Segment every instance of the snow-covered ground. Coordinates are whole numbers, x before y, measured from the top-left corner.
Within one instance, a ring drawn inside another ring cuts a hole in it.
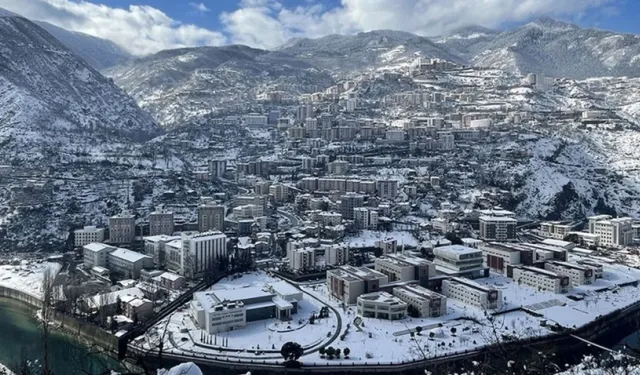
[[[357,236],[345,238],[345,244],[350,247],[368,247],[375,246],[375,242],[379,240],[396,239],[398,246],[406,245],[407,246],[418,246],[418,241],[411,232],[405,231],[393,231],[385,232],[366,230],[364,230]]]
[[[0,374],[5,375],[13,375],[15,374],[8,369],[10,368],[8,368],[2,364],[0,364]]]
[[[42,283],[44,278],[45,270],[49,269],[53,276],[57,275],[61,268],[61,264],[46,262],[39,262],[24,260],[18,265],[4,265],[0,266],[0,286],[11,288],[19,291],[24,292],[41,299],[43,295]]]

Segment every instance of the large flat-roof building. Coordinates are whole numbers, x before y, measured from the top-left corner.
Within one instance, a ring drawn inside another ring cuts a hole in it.
[[[304,298],[301,292],[286,282],[280,281],[261,287],[250,287],[234,289],[216,289],[209,291],[195,293],[189,308],[190,313],[199,327],[211,335],[220,332],[224,332],[245,327],[249,322],[272,318],[286,321],[291,319],[291,316],[297,312],[298,303]]]
[[[519,284],[523,284],[542,291],[548,291],[554,293],[566,293],[571,290],[571,282],[569,276],[560,275],[554,272],[538,268],[526,266],[515,266],[509,268],[507,277],[510,277]]]
[[[435,256],[434,261],[437,272],[449,276],[458,276],[470,278],[476,278],[488,275],[488,269],[483,266],[483,260],[482,251],[474,248],[460,245],[451,245],[447,246],[441,246],[434,248],[433,252]]]
[[[387,276],[379,272],[364,267],[342,266],[339,268],[327,271],[327,279],[326,281],[328,289],[331,295],[341,300],[347,304],[355,304],[359,295],[378,291],[381,285],[387,284],[388,280]]]
[[[404,285],[393,288],[393,295],[405,302],[417,310],[421,317],[436,317],[446,315],[447,310],[446,297],[441,294],[417,285]]]
[[[107,267],[107,254],[116,249],[115,247],[111,246],[101,243],[91,243],[83,246],[83,261],[85,270],[90,270],[94,267]]]
[[[390,253],[375,260],[375,270],[387,276],[388,282],[403,281],[417,281],[421,285],[426,286],[430,277],[436,276],[436,268],[435,264],[425,259],[403,254]]]
[[[569,277],[573,286],[577,286],[587,284],[592,284],[595,280],[595,273],[593,269],[587,266],[584,266],[567,262],[555,261],[550,261],[544,263],[545,270],[551,271],[561,275]]]
[[[118,248],[108,253],[107,258],[107,268],[113,273],[121,275],[127,278],[131,278],[136,279],[140,277],[141,270],[153,267],[153,259],[146,255],[134,251]]]
[[[502,306],[502,292],[494,288],[486,286],[464,278],[454,277],[443,281],[442,286],[442,294],[449,298],[456,299],[470,305],[485,309],[500,309]]]
[[[378,291],[370,293],[364,294],[357,297],[357,314],[362,317],[392,320],[398,320],[406,318],[407,312],[408,304],[399,298],[392,295],[387,292]]]
[[[518,265],[520,264],[531,265],[536,258],[534,249],[529,248],[515,243],[504,243],[492,242],[481,246],[480,246],[483,256],[484,265],[494,272],[506,275],[509,266]]]
[[[190,234],[182,234],[181,243],[182,241],[181,266],[181,275],[192,278],[202,277],[206,272],[212,270],[216,265],[216,261],[222,258],[226,259],[228,255],[227,250],[227,237],[223,232],[216,231],[188,235]]]
[[[156,236],[148,236],[143,238],[144,242],[145,254],[152,257],[155,265],[158,266],[165,266],[166,248],[166,244],[173,241],[180,240],[181,236],[158,235]]]

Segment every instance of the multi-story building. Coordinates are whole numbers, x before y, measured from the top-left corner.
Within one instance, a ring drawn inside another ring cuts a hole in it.
[[[224,231],[225,215],[225,207],[220,205],[202,205],[198,207],[198,224],[199,232],[218,231]]]
[[[336,160],[327,164],[327,169],[330,174],[338,175],[342,175],[346,174],[349,170],[349,162],[340,160]]]
[[[398,320],[406,318],[407,312],[408,304],[399,298],[392,295],[387,292],[380,291],[360,295],[357,298],[357,314],[362,317],[392,320]]]
[[[404,285],[393,288],[393,295],[405,302],[417,310],[421,317],[436,317],[446,315],[447,310],[447,306],[446,302],[447,298],[443,295],[417,285]]]
[[[84,246],[91,243],[99,243],[104,242],[105,238],[105,232],[104,228],[98,228],[94,226],[86,226],[82,229],[76,230],[74,232],[74,245],[76,248]]]
[[[535,252],[530,249],[525,249],[518,246],[509,246],[512,244],[505,244],[494,242],[480,246],[483,256],[484,265],[494,272],[506,275],[508,266],[518,265],[523,263],[527,265],[531,265],[535,257]]]
[[[227,163],[227,161],[223,159],[215,159],[209,161],[209,174],[212,179],[218,179],[222,177],[226,171]]]
[[[290,269],[295,271],[300,270],[309,270],[315,266],[315,249],[307,247],[305,248],[300,248],[294,249],[290,252],[289,265]]]
[[[605,246],[622,247],[633,243],[634,231],[632,226],[634,220],[628,217],[620,218],[613,218],[609,215],[599,215],[597,216],[589,217],[589,232],[600,236],[600,245]]]
[[[377,229],[379,216],[377,211],[367,208],[363,207],[354,208],[354,221],[358,229]]]
[[[324,246],[325,250],[325,264],[330,265],[338,266],[347,264],[349,260],[349,248],[342,246],[333,244],[328,246]]]
[[[377,240],[375,243],[375,247],[381,249],[383,255],[386,255],[397,252],[397,240],[392,238],[388,238],[381,240]]]
[[[341,208],[342,214],[345,219],[352,220],[354,219],[354,208],[361,207],[364,205],[364,196],[354,193],[347,193],[341,197]]]
[[[169,212],[161,210],[157,210],[149,214],[149,222],[150,236],[165,235],[169,236],[173,234],[174,230],[174,216],[173,212]]]
[[[222,258],[226,259],[228,255],[227,252],[227,238],[225,234],[215,231],[192,235],[182,234],[181,275],[193,278],[201,277],[208,271],[213,269],[216,265],[216,261]]]
[[[423,286],[427,285],[429,279],[436,275],[436,265],[427,260],[413,256],[396,253],[390,253],[375,260],[375,270],[387,276],[389,282],[404,281],[417,281]]]
[[[483,260],[482,251],[477,249],[460,245],[438,246],[433,251],[435,256],[434,261],[436,266],[436,270],[440,273],[451,276],[458,276],[472,278],[482,277],[488,274],[488,269],[483,266]]]
[[[514,266],[508,268],[508,272],[507,276],[510,277],[519,284],[523,284],[542,291],[548,291],[554,293],[566,293],[571,290],[571,282],[569,276],[560,275],[554,272],[538,268],[526,266]]]
[[[501,242],[516,241],[517,239],[516,235],[517,221],[516,219],[508,217],[484,216],[479,216],[480,236],[484,241],[497,241]]]
[[[539,235],[544,237],[562,240],[573,230],[573,226],[568,224],[563,224],[562,222],[554,221],[552,222],[544,222],[540,224]]]
[[[479,283],[463,278],[453,277],[453,278],[442,281],[442,294],[448,298],[456,299],[470,305],[485,309],[492,309],[499,310],[502,306],[502,292],[494,288],[479,284]]]
[[[157,236],[152,236],[144,237],[145,254],[152,257],[155,265],[158,266],[164,266],[165,262],[166,250],[166,244],[173,241],[180,240],[181,236],[175,236],[159,235]]]
[[[337,225],[341,224],[343,216],[342,214],[335,212],[321,212],[317,215],[317,219],[320,224],[324,226],[330,226]]]
[[[406,132],[404,130],[400,129],[388,129],[385,134],[385,138],[387,141],[394,142],[401,142],[405,141],[406,136]]]
[[[274,318],[283,321],[288,321],[297,311],[298,304],[303,298],[302,293],[286,282],[278,282],[262,287],[250,287],[238,289],[220,289],[194,293],[194,297],[189,306],[189,311],[199,328],[211,335],[245,327],[248,322]]]
[[[107,268],[113,273],[121,275],[127,278],[132,278],[136,279],[140,277],[141,270],[153,267],[153,257],[148,256],[134,251],[118,248],[111,251],[107,254]]]
[[[550,261],[544,263],[545,270],[551,271],[556,273],[559,275],[568,276],[573,286],[577,286],[587,284],[592,284],[595,280],[595,271],[590,267],[566,262],[556,261]]]
[[[327,277],[326,281],[330,294],[348,304],[355,304],[359,295],[378,291],[381,285],[387,284],[388,280],[387,276],[383,274],[365,267],[358,268],[350,266],[341,266],[341,267],[327,271]]]
[[[128,244],[133,242],[135,237],[135,216],[128,213],[122,213],[122,214],[110,217],[109,220],[109,242],[113,244]]]
[[[107,267],[107,256],[110,252],[115,250],[117,248],[100,243],[91,243],[83,246],[83,258],[84,268],[88,271],[95,267]]]
[[[275,202],[279,203],[286,202],[288,198],[289,193],[289,189],[287,185],[281,184],[274,184],[269,187],[269,195],[273,196],[275,201]]]
[[[389,199],[393,199],[397,196],[398,192],[398,181],[394,180],[377,180],[376,183],[376,190],[377,194],[380,198]]]

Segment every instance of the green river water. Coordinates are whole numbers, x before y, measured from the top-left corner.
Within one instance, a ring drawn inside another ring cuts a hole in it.
[[[19,301],[0,297],[0,362],[11,369],[16,371],[16,366],[25,358],[31,363],[32,369],[38,368],[42,362],[44,348],[41,331],[38,322],[35,317],[36,310],[30,306]],[[49,358],[54,375],[99,374],[104,373],[106,368],[117,368],[117,361],[89,354],[89,349],[70,336],[57,332],[52,332],[49,341]]]

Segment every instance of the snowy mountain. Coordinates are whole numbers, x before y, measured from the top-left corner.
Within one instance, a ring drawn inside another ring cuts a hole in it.
[[[495,34],[485,33],[476,33],[477,38],[469,39],[451,37],[435,39],[442,46],[459,55],[474,65],[502,69],[521,74],[532,72],[538,72],[554,77],[565,77],[577,79],[601,76],[640,76],[640,36],[617,33],[596,29],[583,29],[576,25],[547,18],[543,18],[514,29]]]
[[[35,21],[35,23],[44,29],[61,42],[76,55],[83,59],[95,69],[99,71],[123,63],[132,58],[131,54],[113,42],[86,34],[67,30],[53,25],[46,22]]]
[[[86,147],[88,139],[121,141],[144,140],[157,133],[159,129],[150,117],[139,109],[135,102],[112,83],[75,55],[45,30],[25,18],[8,15],[0,17],[0,47],[2,51],[0,58],[0,146],[0,163],[12,164],[38,161],[50,163],[43,152],[45,148],[60,153],[65,151],[73,152],[75,147]]]
[[[220,47],[210,47],[188,48],[163,51],[105,71],[114,81],[134,98],[142,108],[150,112],[161,125],[168,128],[187,125],[203,117],[237,105],[255,102],[256,95],[262,92],[273,90],[283,90],[292,96],[322,90],[333,83],[331,76],[307,62],[282,52],[273,52],[237,45]]]
[[[330,35],[315,39],[299,39],[290,41],[278,49],[307,61],[321,69],[326,69],[339,76],[351,73],[357,73],[387,65],[413,61],[416,57],[439,58],[461,63],[465,63],[456,53],[452,53],[447,49],[429,39],[406,32],[387,30],[377,30],[379,31],[363,32],[352,36],[338,35]]]

